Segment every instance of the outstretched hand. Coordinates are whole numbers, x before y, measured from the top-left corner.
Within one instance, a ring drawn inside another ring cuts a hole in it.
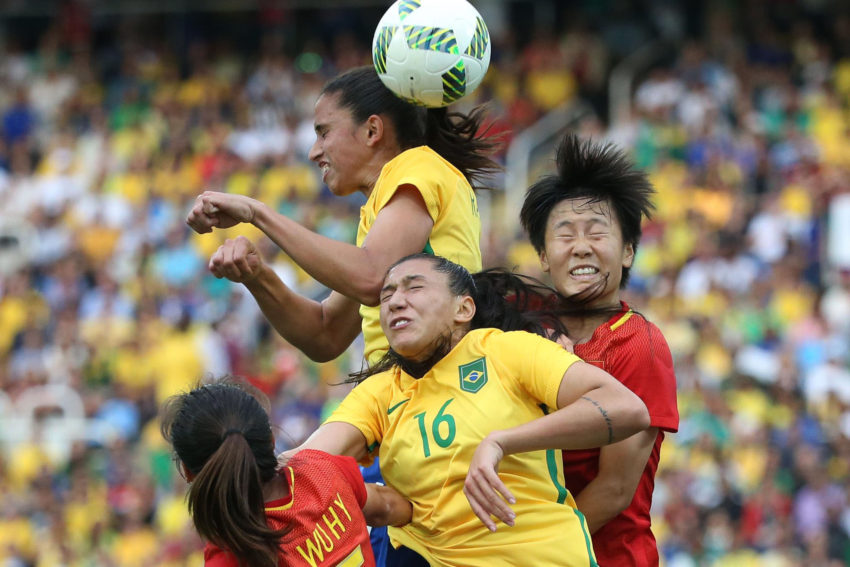
[[[186,222],[192,229],[201,234],[211,232],[213,228],[228,228],[244,222],[249,223],[253,221],[257,206],[261,204],[254,199],[243,195],[237,195],[210,191],[206,191],[197,197],[195,202],[187,217]]]
[[[263,261],[255,245],[247,238],[242,235],[234,239],[227,239],[211,257],[208,265],[211,272],[216,278],[225,278],[238,283],[242,283],[253,280],[259,275],[264,265]]]
[[[494,516],[509,526],[514,526],[515,514],[507,503],[515,504],[515,498],[498,476],[498,467],[501,460],[504,456],[504,452],[501,447],[491,436],[487,436],[479,445],[473,456],[465,482],[463,491],[476,515],[492,533],[496,531],[496,524],[490,516]]]

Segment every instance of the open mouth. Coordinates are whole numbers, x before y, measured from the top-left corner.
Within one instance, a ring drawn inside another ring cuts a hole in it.
[[[410,323],[410,320],[405,318],[401,318],[391,322],[390,329],[398,329],[402,328],[406,326]]]
[[[571,276],[578,277],[588,277],[593,276],[599,273],[599,269],[593,266],[580,266],[574,268],[569,272]]]

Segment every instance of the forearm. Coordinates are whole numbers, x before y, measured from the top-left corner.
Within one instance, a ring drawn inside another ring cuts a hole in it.
[[[302,268],[312,277],[326,286],[362,304],[377,305],[383,270],[383,266],[376,266],[368,251],[357,246],[322,236],[307,229],[297,222],[282,215],[263,205],[257,205],[252,223],[259,228]]]
[[[510,429],[493,431],[490,435],[500,446],[506,455],[546,449],[562,449],[571,450],[598,447],[618,441],[646,428],[650,421],[645,407],[636,396],[623,396],[621,391],[607,387],[600,387],[590,391],[574,402],[548,415]]]
[[[321,362],[333,359],[343,352],[350,342],[346,343],[345,338],[340,336],[340,328],[333,328],[325,311],[325,306],[321,303],[301,296],[285,285],[269,266],[264,266],[258,276],[252,280],[244,283],[257,302],[263,314],[281,336],[313,360]]]
[[[412,504],[406,500],[396,491],[389,487],[377,484],[366,483],[367,499],[363,511],[367,524],[374,527],[387,526],[401,526],[410,522],[412,515]]]
[[[590,533],[594,533],[627,508],[635,492],[626,495],[616,486],[606,486],[604,482],[598,482],[595,478],[575,498],[577,507],[585,517]]]

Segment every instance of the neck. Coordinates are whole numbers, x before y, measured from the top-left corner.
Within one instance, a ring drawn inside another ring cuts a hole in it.
[[[581,344],[590,340],[595,330],[601,325],[608,321],[616,312],[620,311],[621,307],[618,299],[617,303],[604,306],[581,307],[579,311],[569,308],[565,309],[565,313],[561,314],[559,318],[567,330],[569,339],[575,344]]]
[[[424,376],[428,371],[448,354],[466,334],[466,329],[456,329],[453,333],[440,336],[433,342],[434,347],[430,354],[424,358],[416,360],[403,357],[391,349],[389,351],[396,359],[396,363],[404,372],[413,377],[418,379]]]
[[[364,181],[360,190],[365,195],[368,200],[385,165],[397,156],[403,151],[399,148],[390,149],[385,149],[376,151],[368,163],[364,165],[365,172]]]
[[[271,480],[263,484],[263,498],[265,502],[272,501],[288,497],[290,494],[290,489],[289,484],[285,475],[289,473],[284,469],[280,474],[276,474]]]

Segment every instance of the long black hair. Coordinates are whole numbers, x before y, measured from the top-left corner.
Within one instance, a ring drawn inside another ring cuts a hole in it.
[[[643,218],[650,218],[654,207],[651,199],[655,192],[645,173],[634,166],[622,150],[611,144],[598,144],[587,140],[583,141],[574,134],[567,134],[557,148],[556,167],[557,173],[543,177],[528,189],[520,214],[521,224],[528,233],[531,242],[538,254],[545,250],[545,232],[550,213],[560,201],[575,199],[586,199],[588,203],[608,202],[620,225],[624,244],[630,244],[636,253],[641,236],[641,222]],[[624,288],[628,281],[630,268],[624,267],[620,287]],[[579,304],[583,298],[575,298]]]
[[[274,530],[266,523],[264,506],[263,485],[275,476],[277,465],[272,431],[267,411],[268,401],[261,392],[228,377],[222,381],[198,387],[186,393],[171,397],[164,404],[161,413],[161,433],[172,446],[179,460],[193,476],[187,498],[189,510],[198,533],[207,540],[233,553],[244,566],[277,567],[279,539],[287,530]]]
[[[404,150],[423,145],[427,145],[448,161],[464,175],[473,187],[481,188],[479,184],[482,178],[500,169],[500,165],[489,157],[499,145],[499,140],[481,131],[486,115],[484,107],[477,107],[469,115],[458,112],[450,112],[445,108],[424,108],[408,102],[397,96],[383,84],[372,66],[362,66],[336,76],[323,87],[322,94],[339,94],[339,105],[350,110],[355,121],[360,124],[373,115],[387,117],[393,123],[399,145]]]
[[[407,261],[421,259],[429,261],[435,271],[447,274],[449,291],[456,296],[471,296],[477,308],[468,329],[495,328],[505,331],[527,331],[555,340],[562,335],[566,336],[566,330],[558,317],[560,297],[557,292],[536,279],[500,268],[494,268],[472,274],[465,268],[443,257],[422,253],[417,253],[403,258],[392,264],[387,271]],[[387,354],[375,364],[359,372],[350,374],[350,382],[359,382],[370,376],[397,366],[412,376],[421,377],[451,349],[451,337],[441,335],[435,339],[430,357],[420,362],[412,362],[402,357],[390,348]]]

